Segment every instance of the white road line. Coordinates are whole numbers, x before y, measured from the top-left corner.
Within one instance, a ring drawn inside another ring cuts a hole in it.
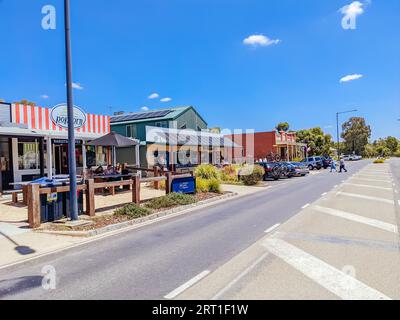
[[[313,207],[313,208],[318,211],[338,217],[339,217],[352,221],[361,223],[390,232],[397,233],[398,230],[396,225],[384,222],[383,222],[379,220],[368,218],[362,216],[347,212],[330,208],[319,206],[317,205]]]
[[[350,276],[319,259],[280,239],[271,238],[264,241],[263,244],[270,252],[284,261],[303,274],[323,287],[339,297],[346,300],[392,300],[382,293],[370,287],[358,280]]]
[[[338,186],[339,185],[334,185],[333,189],[334,188],[337,188]]]
[[[371,200],[375,201],[380,202],[391,204],[394,204],[394,201],[392,200],[387,199],[383,198],[369,196],[357,194],[344,192],[338,192],[337,195],[342,195],[350,197],[358,198],[362,199]]]
[[[217,300],[224,296],[225,293],[227,292],[237,283],[250,272],[260,263],[271,253],[267,252],[266,252],[259,258],[243,271],[236,277],[230,282],[213,297],[212,296],[211,300]]]
[[[210,272],[209,270],[205,270],[191,279],[185,283],[168,294],[163,297],[167,299],[172,299],[174,298],[183,292],[208,275]]]
[[[275,229],[280,226],[280,223],[278,223],[272,226],[266,230],[265,229],[265,233],[269,233]]]
[[[343,184],[348,185],[360,187],[370,188],[382,190],[386,190],[390,191],[393,189],[391,188],[384,187],[369,185],[364,184],[360,184],[347,182]]]
[[[356,174],[359,175],[365,176],[378,177],[387,177],[391,178],[392,176],[389,174],[377,174],[361,173]]]
[[[354,179],[362,181],[377,182],[383,182],[391,184],[393,182],[386,180],[379,180],[373,179],[359,178],[355,178],[357,177],[353,178]]]
[[[309,205],[310,207],[310,203],[305,204],[303,207],[302,205],[302,209],[304,209],[308,207]]]
[[[327,195],[327,192],[325,192],[320,195],[323,196]]]
[[[381,182],[393,183],[391,179],[376,179],[364,178],[362,177],[360,178],[356,176],[352,178],[354,179],[366,181]]]

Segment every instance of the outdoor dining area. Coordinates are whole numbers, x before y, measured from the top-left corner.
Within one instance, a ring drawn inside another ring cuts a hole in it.
[[[112,132],[104,136],[86,143],[90,146],[100,146],[112,148],[111,161],[104,166],[93,166],[83,171],[82,175],[77,176],[78,210],[80,215],[84,214],[92,217],[101,212],[108,212],[126,203],[133,203],[140,204],[143,200],[161,196],[168,193],[172,192],[172,183],[181,179],[193,177],[193,173],[185,174],[161,170],[157,167],[149,168],[140,168],[139,163],[139,141]],[[12,195],[11,206],[20,209],[24,206],[27,210],[29,228],[38,228],[42,223],[64,219],[68,219],[69,213],[69,175],[54,175],[50,178],[45,176],[35,180],[17,182],[13,183],[15,188],[8,193]],[[132,147],[135,152],[131,155],[135,160],[135,165],[117,163],[116,148]],[[18,194],[22,194],[22,203],[18,202]],[[163,180],[166,187],[161,190],[160,184]],[[0,206],[7,204],[1,200]]]

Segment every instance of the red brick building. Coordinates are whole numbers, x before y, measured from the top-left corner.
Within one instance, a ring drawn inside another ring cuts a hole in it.
[[[272,157],[276,158],[276,154],[281,160],[291,161],[295,158],[302,158],[305,156],[304,151],[305,144],[297,143],[296,140],[296,132],[279,132],[274,131],[270,132],[259,132],[252,134],[233,134],[226,136],[236,143],[243,146],[243,150],[242,157],[252,158],[256,161],[266,158],[269,159]],[[251,144],[254,144],[253,148]]]

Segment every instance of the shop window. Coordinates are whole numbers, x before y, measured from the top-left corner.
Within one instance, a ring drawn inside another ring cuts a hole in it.
[[[168,126],[167,122],[163,121],[161,122],[156,122],[155,125],[156,127],[167,128],[168,128]]]
[[[136,138],[137,136],[137,134],[136,125],[128,125],[126,128],[126,136],[132,138]]]
[[[39,143],[37,139],[30,141],[26,141],[19,139],[18,144],[18,166],[19,170],[25,170],[40,169],[40,154]],[[47,154],[46,145],[44,145],[44,165],[46,168],[46,164]]]
[[[106,147],[98,146],[99,147],[91,146],[87,146],[86,157],[86,163],[88,168],[99,166],[103,166],[107,165],[107,149]]]

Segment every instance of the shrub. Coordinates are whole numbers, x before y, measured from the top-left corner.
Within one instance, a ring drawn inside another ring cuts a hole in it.
[[[196,178],[196,192],[201,193],[207,192],[220,193],[222,192],[221,188],[221,184],[219,180],[214,178],[212,179],[208,179]]]
[[[208,192],[217,193],[222,193],[221,185],[219,180],[214,178],[215,179],[212,179],[208,180]]]
[[[299,157],[295,157],[292,162],[301,162],[303,159]]]
[[[169,193],[171,194],[157,198],[155,198],[146,203],[145,205],[147,208],[156,209],[174,207],[174,206],[191,204],[195,202],[195,198],[191,195],[176,193]]]
[[[383,159],[377,159],[372,163],[377,164],[382,164],[386,161]]]
[[[219,176],[217,168],[210,164],[202,164],[204,165],[199,165],[195,170],[195,175],[200,178],[205,179],[213,179],[211,178],[218,179],[219,177]]]
[[[220,172],[220,176],[222,181],[225,182],[235,183],[238,182],[238,168],[232,165],[228,165],[228,166],[223,167]]]
[[[264,168],[258,165],[253,165],[255,166],[250,166],[244,167],[241,171],[241,179],[245,185],[255,185],[260,181],[261,181],[264,175]]]
[[[141,207],[133,203],[131,203],[126,205],[114,211],[114,215],[126,215],[132,218],[137,218],[145,216],[150,214],[152,212],[146,208]]]
[[[394,153],[395,158],[396,157],[400,157],[400,149],[398,150]]]
[[[200,193],[207,192],[208,192],[208,180],[196,177],[196,192]]]

